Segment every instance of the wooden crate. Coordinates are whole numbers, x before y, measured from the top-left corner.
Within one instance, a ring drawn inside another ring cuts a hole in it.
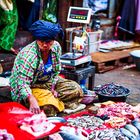
[[[106,62],[99,63],[95,63],[96,68],[96,72],[101,73],[114,69],[118,67],[126,65],[132,63],[132,59],[129,55],[129,57],[127,57],[119,59]]]
[[[92,61],[96,67],[96,72],[101,73],[111,70],[115,68],[129,64],[133,62],[132,58],[129,53],[133,50],[140,49],[140,48],[135,48],[133,49],[129,49],[121,51],[115,51],[107,53],[98,52],[94,53],[91,53],[92,59]]]

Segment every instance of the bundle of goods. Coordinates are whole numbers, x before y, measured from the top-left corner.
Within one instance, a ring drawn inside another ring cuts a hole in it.
[[[95,93],[97,94],[100,102],[107,101],[107,100],[118,101],[122,102],[126,101],[126,99],[130,92],[131,91],[123,86],[121,86],[117,84],[111,83],[107,83],[109,84],[100,85],[94,88]]]

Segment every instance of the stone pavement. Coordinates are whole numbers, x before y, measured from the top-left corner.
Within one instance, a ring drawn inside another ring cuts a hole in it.
[[[128,103],[132,105],[138,105],[136,104],[140,103],[140,71],[138,71],[134,65],[129,66],[131,67],[127,66],[129,67],[122,67],[106,72],[102,74],[100,74],[96,73],[95,76],[95,86],[113,82],[123,86],[129,89],[131,94],[128,97],[126,101]]]

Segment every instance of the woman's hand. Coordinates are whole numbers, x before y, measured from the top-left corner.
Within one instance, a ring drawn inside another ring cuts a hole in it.
[[[40,108],[36,99],[33,95],[30,95],[28,98],[30,106],[29,110],[33,113],[35,114],[39,114],[41,112],[40,109]]]

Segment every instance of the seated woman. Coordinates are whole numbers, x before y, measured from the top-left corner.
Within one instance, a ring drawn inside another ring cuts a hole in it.
[[[60,25],[41,20],[39,20],[31,25],[30,30],[32,34],[36,39],[36,40],[22,49],[18,54],[15,60],[10,79],[11,92],[11,96],[13,100],[24,104],[29,107],[30,111],[36,114],[41,112],[39,110],[44,110],[47,116],[53,116],[62,111],[66,108],[75,108],[76,106],[81,100],[83,96],[83,92],[80,86],[75,82],[71,80],[65,79],[60,77],[59,74],[61,70],[60,56],[61,54],[61,45],[55,40],[59,37],[63,38],[64,33]]]

